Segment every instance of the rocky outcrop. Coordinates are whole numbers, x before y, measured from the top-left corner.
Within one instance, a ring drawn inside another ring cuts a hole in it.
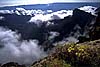
[[[1,63],[0,66],[1,67]]]
[[[1,66],[0,67],[27,67],[24,65],[20,65],[17,63],[13,62],[9,62],[9,63],[4,64]]]
[[[95,20],[94,28],[91,30],[90,35],[91,40],[100,39],[100,9],[99,7],[96,11],[97,13],[96,22]]]

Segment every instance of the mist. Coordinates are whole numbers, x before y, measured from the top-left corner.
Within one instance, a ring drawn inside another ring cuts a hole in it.
[[[17,32],[12,31],[12,30],[1,27],[0,28],[0,63],[4,63],[2,64],[9,62],[18,62],[20,64],[27,64],[25,65],[33,64],[31,63],[39,59],[45,57],[43,56],[47,56],[46,55],[45,51],[44,53],[41,47],[39,46],[38,45],[38,40],[28,40],[30,41],[24,40],[20,41],[20,36],[22,35],[15,33]]]

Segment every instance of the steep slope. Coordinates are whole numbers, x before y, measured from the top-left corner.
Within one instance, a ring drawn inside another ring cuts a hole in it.
[[[94,26],[95,27],[91,30],[90,34],[91,40],[99,39],[100,37],[100,9],[99,7],[96,11],[98,16],[97,15],[96,20]]]
[[[85,38],[89,38],[89,31],[95,22],[96,20],[95,21],[96,16],[92,15],[91,14],[84,11],[78,9],[74,9],[73,11],[73,15],[71,16],[65,17],[64,19],[58,20],[53,20],[49,22],[53,22],[55,24],[53,25],[48,26],[48,30],[51,31],[55,31],[60,33],[60,35],[54,38],[56,39],[53,41],[60,41],[64,39],[66,40],[67,37],[73,37],[77,39],[79,39],[80,43],[81,42],[81,38],[79,38],[83,36]]]
[[[56,51],[52,51],[54,52],[47,57],[43,59],[41,59],[41,60],[34,63],[33,63],[31,67],[99,67],[100,65],[100,39],[98,40],[87,42],[82,43],[78,44],[70,43],[72,44],[66,44],[66,43],[62,46],[58,46],[55,48],[53,49]]]

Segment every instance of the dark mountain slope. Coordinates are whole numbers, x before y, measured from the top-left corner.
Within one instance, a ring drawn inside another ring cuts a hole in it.
[[[89,34],[90,34],[91,40],[100,39],[100,8],[97,9],[98,14],[97,12],[98,17],[97,15],[95,23],[93,27],[94,27]]]
[[[28,40],[31,39],[38,39],[41,43],[43,39],[43,41],[45,40],[43,38],[45,37],[41,37],[45,35],[43,35],[44,31],[42,28],[41,26],[41,28],[36,25],[37,24],[32,23],[28,23],[28,22],[31,18],[31,16],[26,16],[28,15],[22,16],[24,15],[9,14],[0,14],[0,16],[3,16],[4,18],[4,20],[0,20],[0,26],[8,28],[14,31],[18,31],[19,34],[21,34],[22,39]]]
[[[35,39],[39,40],[40,44],[41,44],[48,39],[49,35],[50,30],[51,31],[54,31],[60,33],[60,35],[55,38],[53,42],[57,42],[63,40],[63,39],[68,37],[71,36],[75,38],[79,38],[79,37],[84,35],[85,36],[89,34],[87,33],[88,34],[83,34],[86,33],[88,31],[91,26],[91,22],[94,21],[95,21],[95,16],[91,15],[91,14],[78,9],[74,9],[73,11],[73,15],[71,16],[66,17],[63,19],[49,21],[55,24],[53,25],[46,26],[46,23],[42,23],[42,24],[43,25],[39,26],[34,23],[26,23],[30,20],[31,16],[24,15],[26,16],[20,15],[21,16],[14,14],[0,14],[0,16],[3,16],[4,18],[4,20],[0,20],[0,26],[6,27],[11,29],[12,30],[17,30],[19,34],[20,33],[21,35],[23,40],[24,39]]]
[[[60,33],[60,36],[57,37],[55,41],[57,41],[61,40],[65,37],[73,36],[73,37],[77,37],[77,39],[80,35],[80,34],[83,35],[86,31],[90,31],[89,30],[89,28],[93,26],[93,24],[91,24],[93,20],[94,22],[95,20],[95,16],[91,15],[91,14],[78,9],[76,9],[73,11],[73,15],[68,17],[63,18],[65,19],[57,20],[50,21],[55,23],[55,24],[51,26],[48,26],[48,30],[52,31],[56,31]],[[78,30],[79,32],[80,33],[76,35],[78,36],[75,36],[75,32],[76,34]],[[85,35],[83,36],[85,37],[87,35],[89,35],[87,34]],[[88,30],[87,28],[85,27],[88,27]]]

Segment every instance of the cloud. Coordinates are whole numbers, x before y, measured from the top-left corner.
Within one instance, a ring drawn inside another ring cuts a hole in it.
[[[48,33],[51,35],[48,37],[48,40],[52,40],[53,39],[57,36],[59,36],[60,33],[52,31]]]
[[[62,10],[60,11],[55,12],[48,14],[45,15],[41,14],[37,14],[33,17],[31,18],[30,22],[35,21],[33,20],[38,20],[45,21],[57,19],[64,19],[64,17],[71,15],[72,15],[73,11],[71,10],[66,11],[68,10]]]
[[[45,11],[39,9],[38,10],[33,10],[32,8],[31,10],[27,10],[23,8],[16,8],[15,12],[14,10],[0,10],[0,13],[3,13],[3,14],[13,14],[14,13],[18,15],[30,15],[30,16],[34,16],[34,17],[32,17],[32,19],[36,19],[37,18],[38,20],[47,21],[47,20],[52,20],[52,19],[63,19],[65,17],[73,14],[73,10],[60,10],[60,11],[53,12],[52,10],[45,10]],[[77,9],[79,9],[89,13],[88,12],[92,14],[95,15],[95,11],[97,8],[92,6],[84,6]],[[39,16],[39,18],[37,16]],[[34,15],[35,15],[35,16]],[[40,18],[41,17],[41,18]]]
[[[46,26],[54,24],[48,21],[51,21],[49,20],[60,19],[64,19],[64,17],[69,16],[70,16],[74,13],[73,12],[72,10],[63,10],[55,12],[49,11],[53,13],[47,14],[40,14],[42,13],[38,14],[34,14],[36,15],[32,17],[29,21],[29,23],[34,23],[38,25],[38,27],[41,23],[48,22],[46,24],[48,25]]]
[[[0,10],[0,13],[3,14],[13,14],[15,12],[12,10]]]
[[[72,42],[75,43],[79,42],[79,40],[75,38],[70,36],[70,37],[65,38],[64,41],[67,41],[68,43]]]
[[[47,21],[57,19],[64,19],[64,17],[71,16],[72,16],[73,12],[73,10],[62,10],[54,12],[53,12],[49,14],[43,14],[41,10],[41,13],[37,14],[34,14],[36,15],[32,17],[29,21],[30,22],[37,23],[35,24],[44,23],[42,22]],[[88,6],[84,6],[79,8],[77,9],[79,9],[92,14],[92,15],[96,15],[95,12],[95,11],[97,8],[96,7]],[[50,22],[48,22],[47,25],[50,25],[48,23]]]
[[[0,27],[0,63],[14,62],[18,62],[20,64],[24,64],[28,65],[37,60],[44,57],[45,55],[46,57],[46,53],[42,51],[44,50],[40,49],[41,47],[42,46],[38,46],[38,41],[36,40],[32,40],[26,41],[28,40],[22,40],[21,42],[20,37],[20,35],[19,35],[15,32],[8,29],[7,29]]]
[[[2,16],[0,16],[0,20],[4,20],[5,18]]]
[[[91,6],[85,6],[78,8],[79,9],[92,14],[92,15],[96,15],[95,12],[95,10],[98,8]]]

